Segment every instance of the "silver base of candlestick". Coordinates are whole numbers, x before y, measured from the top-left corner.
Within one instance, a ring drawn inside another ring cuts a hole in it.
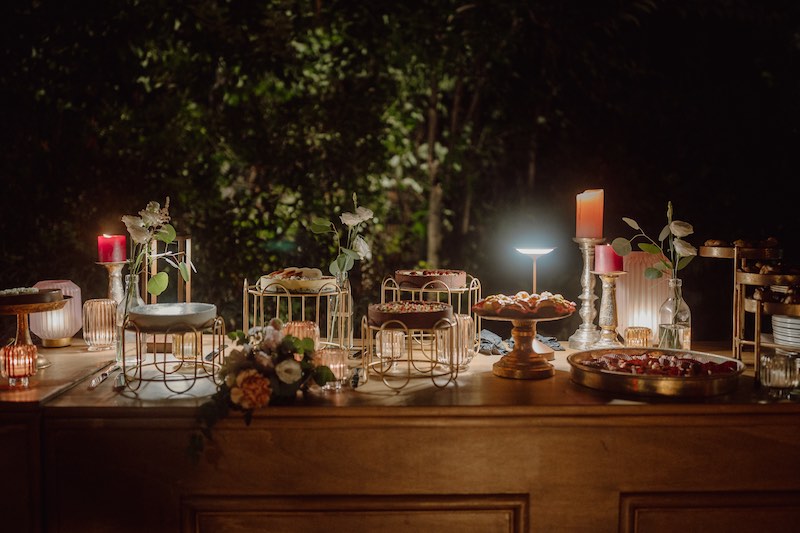
[[[595,278],[591,271],[594,265],[595,245],[605,243],[605,238],[593,238],[579,237],[572,239],[578,244],[582,254],[583,268],[581,279],[582,292],[579,298],[581,305],[579,313],[582,319],[582,323],[568,340],[569,348],[579,350],[589,349],[600,339],[600,331],[594,323],[597,313],[594,305],[597,298],[594,292],[595,284]]]
[[[118,305],[122,303],[124,298],[124,292],[122,280],[122,271],[127,262],[128,261],[122,262],[98,262],[97,264],[106,268],[108,273],[108,298],[114,300]]]
[[[625,346],[620,340],[616,331],[618,324],[616,302],[616,279],[627,273],[621,271],[619,272],[609,272],[597,273],[601,279],[602,285],[602,294],[599,318],[600,334],[599,340],[591,348],[612,348]]]

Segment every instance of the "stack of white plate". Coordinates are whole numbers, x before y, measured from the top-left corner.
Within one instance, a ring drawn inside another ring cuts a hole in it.
[[[772,315],[772,322],[773,336],[775,343],[795,347],[800,348],[800,317],[784,315]]]

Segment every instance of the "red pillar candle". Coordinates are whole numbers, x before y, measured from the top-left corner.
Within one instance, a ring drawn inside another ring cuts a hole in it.
[[[603,230],[604,189],[590,189],[578,194],[576,198],[577,203],[576,210],[576,237],[581,238],[602,238]]]
[[[102,263],[109,262],[122,262],[126,261],[126,237],[123,235],[111,235],[105,234],[97,237],[98,245],[98,261]]]
[[[595,245],[595,263],[594,272],[601,273],[616,272],[620,272],[624,270],[623,265],[623,257],[616,254],[611,245],[609,244]]]

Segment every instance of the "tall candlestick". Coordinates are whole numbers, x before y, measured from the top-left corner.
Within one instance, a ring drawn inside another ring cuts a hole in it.
[[[617,271],[609,272],[593,272],[601,277],[602,285],[602,294],[599,318],[600,334],[600,338],[591,348],[621,347],[624,344],[618,339],[617,328],[616,289],[616,281],[618,277],[625,274],[625,272]]]
[[[594,302],[598,299],[594,292],[595,286],[595,277],[591,272],[594,262],[595,245],[605,241],[601,238],[575,238],[574,241],[579,245],[583,260],[583,269],[581,279],[582,292],[579,298],[581,305],[579,312],[583,322],[569,339],[569,348],[578,350],[589,349],[599,338],[599,331],[594,322],[597,314]]]
[[[613,248],[610,244],[600,244],[595,246],[595,259],[594,270],[596,273],[619,272],[624,271],[623,262],[623,257],[616,254]]]
[[[122,262],[126,261],[126,239],[125,235],[112,235],[104,234],[97,237],[98,247],[98,262],[102,263],[115,262]]]
[[[576,238],[602,238],[603,234],[603,223],[604,193],[604,189],[590,189],[578,194],[576,198]]]

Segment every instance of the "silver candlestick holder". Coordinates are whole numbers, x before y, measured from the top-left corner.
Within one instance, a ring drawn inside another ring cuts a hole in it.
[[[126,260],[122,262],[98,262],[97,264],[106,268],[108,273],[108,298],[114,300],[118,305],[122,303],[125,297],[122,279],[122,271],[127,262]]]
[[[602,292],[599,319],[600,332],[599,339],[591,348],[601,348],[620,347],[624,345],[618,338],[617,330],[618,322],[616,300],[616,282],[618,278],[627,273],[623,271],[616,271],[612,272],[592,272],[600,276],[602,284]]]
[[[597,297],[594,292],[596,280],[591,271],[594,265],[595,245],[605,243],[605,238],[576,237],[572,240],[578,244],[583,257],[583,269],[581,279],[582,292],[579,298],[581,305],[579,312],[582,322],[573,335],[569,337],[568,343],[571,349],[581,350],[588,349],[600,339],[600,332],[594,321],[597,315],[595,304]]]

